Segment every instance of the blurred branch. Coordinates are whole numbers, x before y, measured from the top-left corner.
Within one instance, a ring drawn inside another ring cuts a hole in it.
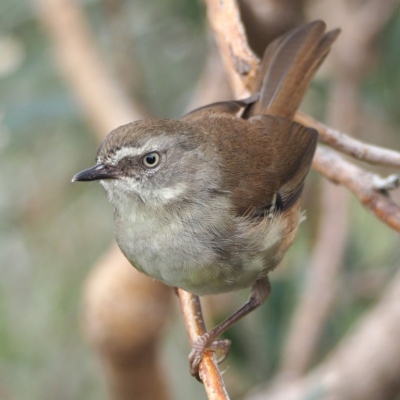
[[[226,72],[224,69],[220,55],[217,48],[214,43],[210,43],[206,60],[202,74],[197,84],[193,94],[188,104],[185,108],[185,112],[189,112],[195,109],[211,103],[225,100],[232,97],[231,89],[228,82]]]
[[[97,51],[94,40],[89,29],[84,15],[76,2],[68,0],[35,0],[39,8],[41,19],[54,43],[54,50],[58,59],[60,67],[65,77],[84,108],[84,111],[95,130],[96,134],[100,140],[111,130],[120,125],[142,118],[144,113],[139,105],[130,100],[108,71],[100,53]]]
[[[156,399],[165,400],[169,399],[168,388],[165,372],[159,362],[157,350],[159,341],[163,338],[163,330],[169,318],[169,312],[171,303],[170,288],[152,280],[136,271],[122,254],[115,244],[100,260],[90,274],[86,282],[84,293],[84,326],[86,334],[101,360],[113,399],[124,400],[149,400]]]
[[[184,317],[185,325],[190,339],[190,343],[193,344],[197,337],[203,335],[206,331],[200,303],[198,296],[192,294],[179,289],[178,288],[178,293],[181,305],[182,313]],[[206,351],[200,364],[199,373],[201,379],[205,386],[205,389],[209,400],[224,400],[229,399],[221,376],[215,361],[215,354],[211,351]]]
[[[137,44],[131,34],[132,21],[129,12],[127,12],[128,4],[125,0],[102,0],[106,12],[105,14],[108,33],[109,31],[110,42],[107,47],[107,61],[112,64],[114,75],[118,77],[118,81],[119,85],[124,87],[125,96],[143,91],[144,77],[142,66],[139,61],[138,57],[134,57],[137,52]]]
[[[348,204],[349,194],[344,188],[335,186],[324,180],[321,189],[321,207],[317,230],[316,239],[309,267],[306,272],[305,282],[295,306],[295,310],[291,320],[290,328],[287,333],[284,347],[282,353],[281,367],[276,379],[293,379],[303,375],[311,363],[316,350],[320,342],[319,340],[327,319],[331,313],[337,297],[338,281],[348,240]]]
[[[335,69],[343,69],[347,74],[351,74],[352,78],[356,80],[361,79],[356,71],[362,71],[361,76],[364,76],[376,59],[377,42],[375,40],[383,26],[393,14],[394,8],[399,6],[399,0],[367,0],[363,1],[339,0],[321,0],[317,2],[312,2],[311,12],[314,18],[324,18],[334,26],[339,24],[346,36],[346,40],[342,40],[340,47],[334,46],[333,51],[340,62],[335,67]]]
[[[311,399],[348,400],[380,400],[395,399],[400,389],[400,381],[398,377],[400,369],[400,319],[400,309],[399,305],[400,293],[400,272],[393,278],[386,293],[367,315],[362,318],[326,361],[319,366],[305,377],[297,381],[270,389],[262,390],[255,394],[248,396],[246,400],[298,400]]]

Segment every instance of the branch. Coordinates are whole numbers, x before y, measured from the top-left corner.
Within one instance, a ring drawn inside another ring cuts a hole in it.
[[[200,303],[198,296],[184,291],[182,289],[178,289],[178,293],[184,318],[186,329],[188,333],[191,345],[197,338],[207,332],[206,331]],[[207,395],[209,400],[229,400],[223,381],[215,361],[215,353],[212,351],[206,351],[200,364],[199,373],[201,379],[204,384]]]
[[[231,85],[235,93],[236,97],[247,97],[251,89],[257,75],[259,61],[248,45],[244,27],[241,21],[238,7],[236,1],[232,0],[206,0],[208,20],[210,25],[214,31],[216,40],[218,44],[225,66],[228,77],[231,81]]]
[[[331,128],[317,121],[304,113],[298,112],[295,117],[295,121],[303,125],[317,129],[319,133],[319,141],[335,149],[356,159],[375,165],[379,165],[387,167],[391,167],[400,168],[400,152],[365,143],[337,130]]]
[[[347,161],[335,151],[319,146],[317,149],[313,162],[314,169],[328,179],[335,183],[339,183],[349,189],[358,199],[363,205],[371,211],[382,221],[396,231],[400,232],[400,207],[385,193],[380,192],[375,189],[375,184],[376,180],[379,175],[369,172]]]

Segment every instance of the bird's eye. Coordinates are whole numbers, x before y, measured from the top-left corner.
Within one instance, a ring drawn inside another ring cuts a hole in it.
[[[144,156],[142,160],[144,167],[149,169],[154,168],[160,163],[160,157],[159,153],[155,152],[152,152],[145,155]]]

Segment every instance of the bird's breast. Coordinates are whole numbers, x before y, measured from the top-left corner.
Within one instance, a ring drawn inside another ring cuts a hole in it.
[[[211,199],[206,203],[175,207],[172,213],[168,208],[154,209],[143,207],[115,207],[115,228],[117,241],[122,251],[131,263],[140,271],[171,286],[181,287],[189,291],[198,293],[208,291],[207,286],[223,286],[224,275],[228,274],[221,262],[221,250],[217,243],[225,243],[229,241],[234,229],[234,222],[226,215],[226,198]],[[214,293],[221,290],[217,288],[213,288]]]
[[[286,216],[281,214],[271,219],[266,218],[258,223],[233,216],[224,204],[225,200],[220,199],[215,202],[214,207],[198,207],[182,209],[181,213],[172,213],[166,216],[165,211],[136,209],[130,206],[128,212],[116,209],[115,216],[116,237],[121,250],[132,264],[140,271],[170,286],[177,287],[200,295],[222,293],[249,287],[258,279],[266,276],[268,272],[277,266],[293,241],[299,221],[300,213],[295,211]]]

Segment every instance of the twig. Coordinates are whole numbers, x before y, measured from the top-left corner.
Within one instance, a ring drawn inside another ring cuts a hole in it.
[[[258,59],[245,44],[239,44],[238,42],[246,40],[238,9],[234,0],[206,0],[209,9],[208,16],[211,25],[214,29],[217,41],[235,92],[236,97],[248,95],[252,88],[253,80],[256,75],[258,67]],[[387,166],[400,167],[400,152],[395,151],[377,146],[367,144],[344,133],[326,126],[304,113],[298,112],[295,118],[296,121],[307,126],[313,127],[319,131],[321,141],[334,148],[357,159],[373,164]],[[247,65],[248,72],[243,76],[235,67],[238,65]],[[230,49],[235,46],[236,52],[233,54]],[[240,79],[236,79],[239,75]]]
[[[313,163],[314,169],[333,182],[338,183],[348,188],[358,199],[362,204],[376,215],[381,220],[396,231],[400,232],[400,207],[389,197],[385,194],[375,190],[374,185],[374,181],[377,175],[367,171],[347,161],[337,153],[335,151],[319,146],[316,152]]]
[[[198,296],[192,294],[179,289],[178,290],[178,295],[180,300],[182,312],[184,319],[186,328],[190,339],[190,343],[193,344],[197,337],[200,336],[206,332],[205,326],[200,303]],[[215,356],[214,352],[206,351],[200,364],[199,373],[204,385],[209,400],[229,400],[222,378],[215,361]]]
[[[331,128],[317,121],[311,117],[301,112],[298,112],[295,117],[295,121],[303,125],[317,129],[319,133],[319,140],[323,143],[337,150],[354,158],[371,164],[392,167],[400,168],[400,152],[365,143],[337,130]]]

